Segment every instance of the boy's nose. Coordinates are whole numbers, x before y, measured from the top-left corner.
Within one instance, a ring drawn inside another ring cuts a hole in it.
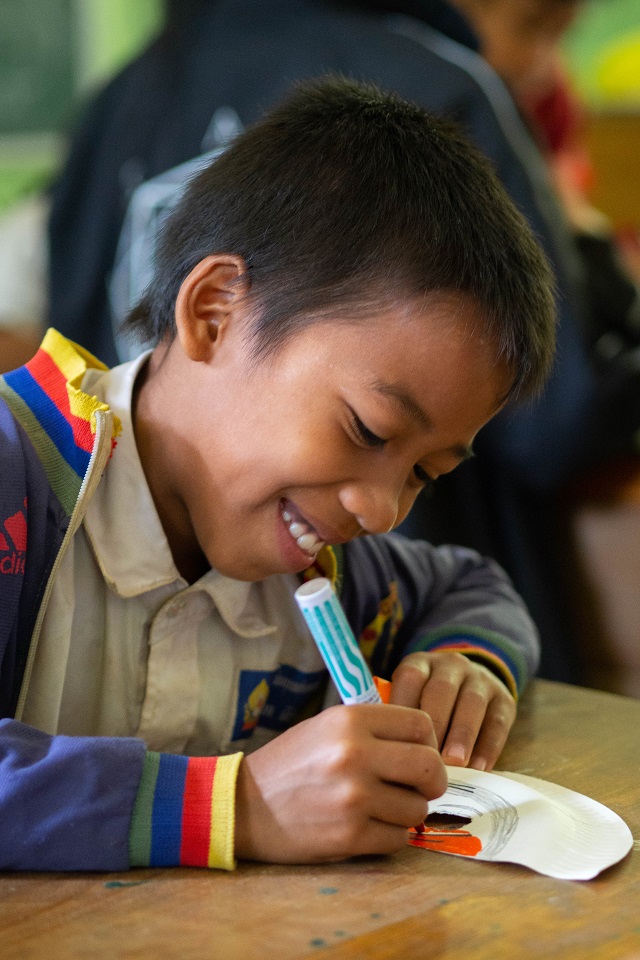
[[[399,494],[383,486],[353,484],[342,489],[339,496],[342,505],[357,521],[359,525],[365,532],[374,534],[389,532],[399,521],[398,515],[399,509]]]

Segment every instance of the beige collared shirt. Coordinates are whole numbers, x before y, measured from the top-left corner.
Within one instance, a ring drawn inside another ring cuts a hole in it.
[[[122,434],[88,509],[83,523],[58,568],[30,679],[22,719],[46,732],[76,735],[138,736],[153,750],[200,755],[255,749],[276,734],[274,729],[257,725],[273,674],[284,662],[287,673],[277,681],[283,687],[311,689],[324,667],[292,596],[299,579],[280,575],[257,583],[234,581],[212,570],[191,586],[178,573],[147,485],[135,442],[131,419],[131,396],[135,378],[147,356],[107,372],[92,370],[86,375],[82,388],[108,403],[122,422]]]

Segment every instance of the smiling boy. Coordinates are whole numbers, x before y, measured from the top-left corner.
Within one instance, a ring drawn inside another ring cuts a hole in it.
[[[0,867],[29,869],[123,869],[131,864],[233,866],[235,857],[297,863],[397,850],[447,783],[443,761],[491,769],[515,717],[515,698],[537,664],[536,628],[502,570],[469,550],[406,541],[388,532],[403,519],[419,492],[470,454],[476,433],[511,397],[531,395],[544,381],[553,355],[554,315],[547,263],[486,164],[453,129],[393,96],[337,78],[304,86],[194,180],[167,225],[157,257],[156,278],[128,324],[157,345],[141,358],[110,371],[52,330],[32,362],[0,380],[3,472],[0,487],[5,530],[24,518],[27,552],[20,576],[2,578],[2,698]],[[393,680],[390,706],[334,707],[322,661],[292,598],[300,576],[330,575],[374,671]]]

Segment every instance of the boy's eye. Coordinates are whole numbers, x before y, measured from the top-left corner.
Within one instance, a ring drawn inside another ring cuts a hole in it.
[[[365,445],[371,447],[382,447],[387,441],[367,428],[357,415],[352,410],[351,415],[351,426],[357,438]]]

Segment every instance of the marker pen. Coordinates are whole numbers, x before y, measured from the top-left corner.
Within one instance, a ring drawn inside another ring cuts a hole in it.
[[[332,586],[329,580],[321,577],[307,581],[295,591],[295,597],[344,704],[379,703],[383,702],[370,671]]]
[[[387,702],[390,685],[389,681],[373,678],[329,579],[316,578],[306,582],[295,591],[295,597],[344,704],[378,703]],[[424,832],[424,821],[412,828],[418,833]],[[381,684],[381,688],[386,695],[384,702],[378,691],[377,683]]]

